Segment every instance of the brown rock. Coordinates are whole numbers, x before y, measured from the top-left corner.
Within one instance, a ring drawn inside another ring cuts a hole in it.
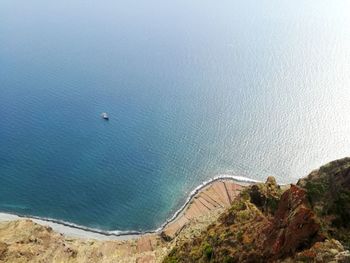
[[[293,255],[296,251],[300,251],[309,247],[317,241],[324,240],[324,236],[320,233],[320,226],[313,211],[308,206],[308,204],[305,191],[293,184],[290,189],[285,192],[282,196],[273,220],[271,224],[265,229],[266,238],[264,245],[264,255],[268,258],[283,258],[287,256]]]
[[[6,243],[2,242],[0,242],[0,261],[3,257],[4,259],[5,253],[6,253],[8,249],[8,245]]]
[[[168,242],[172,240],[173,238],[165,233],[163,230],[160,235],[163,240]]]
[[[274,177],[270,176],[267,180],[265,184],[261,183],[252,185],[249,189],[248,191],[250,198],[250,202],[257,206],[262,212],[269,214],[273,214],[277,208],[277,204],[280,197],[282,193],[281,188],[278,186]]]
[[[339,240],[350,247],[350,158],[344,158],[342,159],[331,162],[312,172],[305,178],[299,180],[298,185],[307,191],[307,196],[312,206],[312,209],[315,211],[322,222],[323,230],[331,237]]]
[[[330,240],[326,240],[323,242],[318,242],[314,244],[311,248],[296,254],[294,258],[294,263],[295,261],[318,262],[329,262],[350,263],[350,252],[344,249],[343,245],[337,240],[332,239]]]

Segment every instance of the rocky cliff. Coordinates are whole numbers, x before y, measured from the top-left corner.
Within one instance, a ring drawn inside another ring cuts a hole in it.
[[[266,182],[248,186],[236,185],[232,181],[218,180],[199,191],[180,215],[159,234],[144,235],[136,239],[120,241],[91,240],[67,237],[54,231],[49,227],[37,224],[30,220],[20,220],[0,223],[0,262],[136,262],[140,263],[163,262],[167,263],[186,262],[313,262],[350,262],[350,158],[345,158],[330,163],[312,172],[306,177],[298,181],[296,185],[279,186],[273,177],[267,178]]]
[[[344,158],[330,163],[313,172],[305,178],[299,180],[296,185],[292,185],[283,190],[276,183],[273,177],[268,178],[266,183],[256,184],[246,188],[234,201],[230,209],[223,213],[217,221],[211,225],[197,237],[177,244],[163,262],[286,262],[350,262],[350,254],[348,250],[350,245],[350,158]]]

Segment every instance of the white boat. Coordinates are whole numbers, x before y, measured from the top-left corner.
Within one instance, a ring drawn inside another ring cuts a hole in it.
[[[103,112],[101,115],[102,118],[106,120],[109,120],[109,118],[107,114],[108,113]]]

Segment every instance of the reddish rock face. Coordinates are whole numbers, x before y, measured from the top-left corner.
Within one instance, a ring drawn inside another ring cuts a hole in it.
[[[265,250],[264,253],[267,258],[283,258],[291,255],[296,252],[311,246],[314,243],[325,239],[320,233],[320,226],[313,211],[309,207],[305,191],[293,184],[290,189],[285,192],[282,196],[273,220],[269,226],[264,231],[266,238],[264,245]]]
[[[175,246],[171,254],[164,262],[208,262],[205,249],[208,245],[211,250],[210,262],[350,262],[350,252],[346,249],[350,248],[350,158],[345,158],[330,163],[313,172],[307,177],[299,180],[297,185],[292,185],[283,193],[273,178],[269,178],[265,184],[256,184],[246,188],[234,202],[230,209],[221,215],[217,223],[213,224],[199,237],[191,241],[186,241]]]

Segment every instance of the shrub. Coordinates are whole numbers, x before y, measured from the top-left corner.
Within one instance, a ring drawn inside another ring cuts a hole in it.
[[[212,257],[213,253],[213,249],[210,244],[206,243],[203,246],[203,251],[206,258],[210,260]]]
[[[237,240],[240,242],[244,241],[243,240],[243,233],[240,229],[237,233]]]

